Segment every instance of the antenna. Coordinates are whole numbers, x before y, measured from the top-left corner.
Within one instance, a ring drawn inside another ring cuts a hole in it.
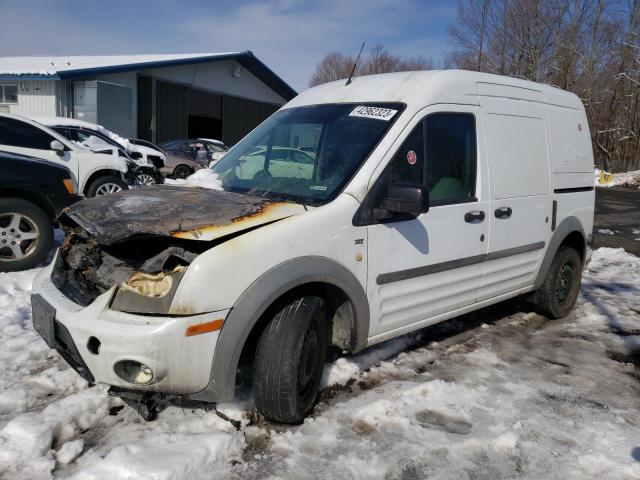
[[[352,78],[354,73],[365,44],[365,42],[363,42],[359,53],[355,61],[351,72],[347,81],[345,85],[346,86],[350,85],[352,82]]]

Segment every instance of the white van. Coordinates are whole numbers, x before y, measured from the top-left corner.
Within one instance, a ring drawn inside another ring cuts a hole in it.
[[[111,391],[139,406],[152,419],[158,401],[173,396],[207,403],[233,399],[239,360],[251,366],[256,407],[267,419],[298,423],[309,413],[316,399],[328,344],[350,352],[525,293],[545,315],[556,318],[567,314],[577,299],[583,267],[588,260],[594,211],[593,160],[588,124],[583,106],[577,96],[549,86],[493,75],[450,70],[397,73],[355,78],[351,84],[339,81],[312,88],[299,95],[233,147],[212,170],[223,190],[168,186],[132,191],[77,203],[60,220],[70,238],[57,254],[56,260],[35,279],[32,299],[35,329],[87,379],[111,385]],[[314,165],[280,153],[287,148],[296,151],[302,146]]]
[[[127,171],[126,158],[119,156],[117,149],[113,149],[112,153],[99,153],[72,142],[45,126],[29,118],[13,114],[0,114],[0,150],[21,154],[45,160],[65,166],[77,177],[79,186],[79,191],[89,197],[120,191],[128,188],[124,175]]]

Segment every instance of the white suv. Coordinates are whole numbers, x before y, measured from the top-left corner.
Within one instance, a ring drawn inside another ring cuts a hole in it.
[[[19,115],[5,114],[0,114],[0,150],[8,151],[42,159],[65,166],[71,170],[78,180],[79,191],[89,197],[120,191],[128,188],[124,175],[127,171],[126,159],[120,156],[116,148],[110,153],[99,153],[72,142],[45,126],[28,118]]]
[[[157,149],[142,145],[138,145],[99,125],[71,118],[61,117],[40,117],[30,116],[31,119],[55,131],[74,143],[78,143],[94,151],[102,151],[115,149],[123,149],[130,158],[128,176],[132,178],[132,183],[140,185],[152,185],[158,183],[164,183],[164,178],[160,171],[166,160],[166,155]]]
[[[255,406],[267,419],[298,423],[309,413],[316,399],[328,344],[350,352],[524,293],[549,317],[567,316],[579,293],[582,269],[588,258],[594,211],[593,158],[585,111],[578,97],[556,88],[501,76],[451,70],[377,75],[326,84],[303,92],[244,138],[212,168],[212,184],[221,190],[173,186],[153,187],[85,201],[69,208],[60,220],[69,237],[52,264],[35,278],[32,303],[35,329],[86,379],[109,384],[112,392],[139,406],[147,419],[153,417],[158,403],[172,397],[210,403],[233,399],[240,359],[251,365]],[[282,155],[282,151],[298,151],[304,145],[306,156]]]

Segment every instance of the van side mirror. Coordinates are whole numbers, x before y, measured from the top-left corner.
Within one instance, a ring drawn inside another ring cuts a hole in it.
[[[407,183],[395,183],[388,186],[387,194],[382,201],[382,208],[388,212],[409,214],[415,216],[428,212],[429,208],[429,197],[426,187],[422,185]]]
[[[58,140],[52,140],[50,144],[50,149],[54,151],[59,155],[63,154],[65,150],[65,146]]]

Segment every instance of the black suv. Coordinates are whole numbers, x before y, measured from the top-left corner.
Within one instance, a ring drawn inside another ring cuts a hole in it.
[[[80,199],[77,193],[77,183],[71,172],[67,168],[39,159],[8,152],[0,151],[0,228],[0,272],[21,270],[34,267],[45,259],[53,243],[53,221],[63,208]]]

